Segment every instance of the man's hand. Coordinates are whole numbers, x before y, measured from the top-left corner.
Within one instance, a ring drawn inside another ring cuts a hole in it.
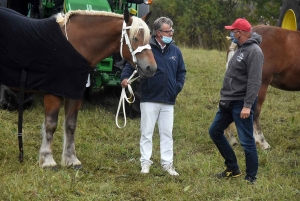
[[[125,88],[128,86],[128,79],[124,79],[121,83],[121,85],[124,89]]]
[[[240,114],[240,118],[245,119],[249,117],[250,115],[250,108],[243,107],[243,108]]]

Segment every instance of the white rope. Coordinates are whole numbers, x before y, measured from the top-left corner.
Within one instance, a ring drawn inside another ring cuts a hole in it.
[[[67,24],[65,24],[65,32],[66,38],[68,41],[67,30]]]
[[[137,72],[137,70],[135,70],[128,80],[128,90],[130,95],[129,99],[126,94],[125,88],[122,88],[122,90],[119,103],[115,120],[118,128],[124,128],[125,127],[127,122],[126,121],[125,101],[125,100],[130,104],[134,102],[135,101],[135,97],[132,89],[130,84],[139,77],[132,79],[132,78]],[[122,35],[120,41],[120,54],[123,59],[122,49],[123,45],[123,38],[125,38],[125,42],[127,45],[132,56],[133,62],[137,65],[137,60],[135,54],[142,52],[144,49],[148,49],[151,50],[151,46],[148,44],[143,46],[139,46],[134,52],[133,50],[127,33],[127,29],[129,29],[132,27],[126,25],[125,20],[123,23],[122,31]],[[121,106],[123,107],[124,125],[121,127],[118,123],[118,117]],[[133,100],[131,102],[130,100],[133,96]],[[136,67],[135,69],[137,69],[137,66]],[[144,27],[139,27],[142,28]]]
[[[67,29],[68,27],[67,26],[67,22],[68,20],[66,20],[65,25],[65,32],[66,38],[68,41]],[[69,23],[68,25],[69,27],[70,23],[70,19],[69,18]]]
[[[115,119],[117,127],[120,128],[124,128],[125,127],[127,122],[126,120],[125,103],[125,99],[128,103],[132,103],[136,100],[135,99],[134,93],[130,84],[137,79],[139,78],[137,77],[133,79],[132,78],[137,72],[137,70],[135,70],[132,75],[128,78],[128,89],[130,96],[129,98],[127,97],[126,92],[124,87],[123,86],[122,90],[118,107]],[[121,127],[118,123],[118,118],[121,106],[123,107],[124,125]],[[132,96],[133,98],[133,100],[131,102],[130,100]]]

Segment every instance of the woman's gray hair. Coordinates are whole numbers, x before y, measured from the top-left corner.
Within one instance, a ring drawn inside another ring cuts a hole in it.
[[[153,35],[156,35],[156,31],[159,30],[161,30],[163,24],[167,24],[171,27],[173,26],[173,22],[170,18],[166,17],[161,17],[157,19],[156,19],[153,24]]]

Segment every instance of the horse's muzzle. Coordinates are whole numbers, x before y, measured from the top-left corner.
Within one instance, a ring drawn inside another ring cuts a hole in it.
[[[155,73],[157,69],[157,68],[156,64],[155,66],[148,65],[150,66],[147,66],[143,68],[139,66],[137,66],[138,71],[140,78],[143,78],[152,77]]]

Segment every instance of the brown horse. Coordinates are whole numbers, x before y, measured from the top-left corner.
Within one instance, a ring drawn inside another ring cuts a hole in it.
[[[75,135],[77,116],[81,104],[89,69],[105,58],[115,53],[120,52],[124,59],[138,69],[140,77],[149,77],[153,75],[157,68],[149,43],[150,33],[148,26],[143,20],[147,20],[151,13],[149,13],[141,19],[136,17],[130,17],[128,9],[125,9],[124,16],[113,13],[98,11],[72,11],[64,15],[60,14],[52,18],[40,20],[27,18],[9,9],[0,8],[0,83],[11,87],[20,88],[20,83],[21,71],[26,72],[25,89],[41,91],[45,93],[44,97],[45,119],[42,129],[42,142],[39,155],[39,163],[41,167],[56,167],[57,165],[53,157],[52,150],[52,143],[53,135],[57,127],[59,110],[64,97],[65,120],[64,125],[64,139],[61,166],[72,166],[75,168],[81,168],[81,163],[77,158],[75,150]],[[22,38],[24,35],[24,40],[16,42],[17,38]],[[24,43],[29,40],[28,46]],[[15,38],[13,33],[17,33]],[[5,32],[11,30],[11,33]],[[13,71],[17,75],[12,74]]]
[[[269,149],[270,145],[266,141],[260,126],[259,119],[260,114],[263,103],[266,97],[267,90],[269,85],[282,90],[293,91],[300,91],[300,50],[298,46],[300,43],[300,31],[295,31],[287,30],[282,28],[273,26],[260,25],[253,27],[253,32],[256,32],[262,36],[262,42],[260,46],[264,54],[264,63],[262,75],[262,80],[261,87],[258,94],[258,101],[255,109],[254,118],[254,136],[256,140],[256,143],[260,145],[262,149]],[[229,137],[229,141],[235,139],[231,139],[233,136],[233,131],[231,125],[226,132]]]

